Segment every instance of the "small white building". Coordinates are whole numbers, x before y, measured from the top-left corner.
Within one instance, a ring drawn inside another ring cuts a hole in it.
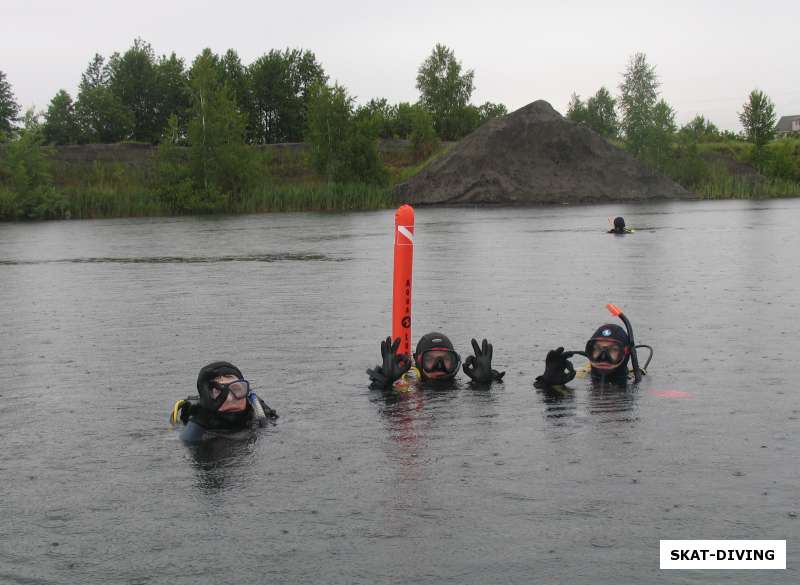
[[[800,115],[793,115],[789,116],[784,116],[779,119],[776,128],[776,137],[779,138],[785,137],[795,133],[800,134]]]

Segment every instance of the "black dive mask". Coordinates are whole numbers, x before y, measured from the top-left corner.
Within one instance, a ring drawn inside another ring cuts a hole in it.
[[[441,373],[448,377],[452,377],[456,374],[461,361],[458,353],[452,350],[446,349],[433,349],[423,352],[419,359],[419,365],[424,373],[429,374]]]
[[[227,399],[228,394],[231,394],[238,400],[246,398],[250,390],[250,385],[248,380],[240,379],[226,384],[213,381],[211,382],[209,393],[213,401],[214,400],[222,399],[221,403]]]
[[[199,397],[200,406],[206,410],[215,411],[219,409],[226,400],[228,395],[232,391],[231,386],[234,386],[234,396],[241,395],[241,388],[236,386],[236,382],[246,382],[241,372],[237,367],[230,363],[222,362],[215,362],[203,367],[198,375],[197,386]],[[238,379],[228,384],[219,384],[213,380],[222,375],[230,375],[234,376]],[[247,386],[249,389],[249,382]]]
[[[614,366],[622,363],[628,354],[628,348],[620,344],[616,343],[612,345],[599,345],[594,341],[590,341],[587,345],[586,353],[591,362],[608,364]]]

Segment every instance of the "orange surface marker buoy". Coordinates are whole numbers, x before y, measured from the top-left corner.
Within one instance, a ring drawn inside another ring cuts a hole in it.
[[[411,317],[412,295],[412,280],[414,233],[414,209],[408,205],[403,205],[397,209],[395,216],[393,290],[392,331],[392,340],[400,337],[401,341],[398,352],[411,356]]]

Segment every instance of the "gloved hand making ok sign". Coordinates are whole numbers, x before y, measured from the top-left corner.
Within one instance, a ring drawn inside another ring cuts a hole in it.
[[[371,369],[366,369],[371,381],[370,388],[375,389],[391,388],[392,384],[411,368],[411,360],[409,356],[397,353],[400,343],[399,337],[392,343],[391,337],[387,337],[386,340],[381,342],[381,347],[382,365],[378,365]]]
[[[501,381],[505,373],[492,369],[492,364],[493,346],[484,338],[480,347],[478,343],[474,337],[471,342],[475,355],[468,356],[463,364],[462,369],[473,381],[477,382],[488,383],[494,381]]]
[[[565,352],[563,346],[556,349],[549,351],[546,357],[545,372],[535,379],[534,386],[538,388],[545,389],[554,386],[565,384],[570,381],[575,377],[576,373],[572,363],[567,359],[573,356],[575,352]]]

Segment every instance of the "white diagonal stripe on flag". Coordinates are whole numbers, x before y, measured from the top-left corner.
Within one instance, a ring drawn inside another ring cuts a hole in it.
[[[397,228],[399,233],[406,237],[413,245],[414,242],[413,233],[409,231],[407,227],[402,225]]]

